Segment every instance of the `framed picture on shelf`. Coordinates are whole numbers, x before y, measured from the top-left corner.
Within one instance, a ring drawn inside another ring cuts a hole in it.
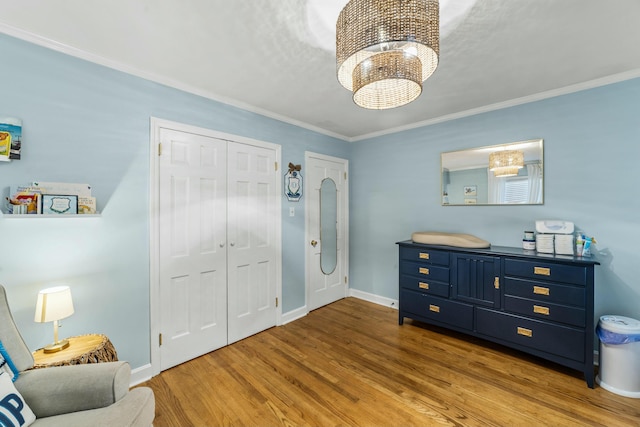
[[[51,215],[55,215],[78,214],[78,195],[62,195],[42,194],[42,214]]]
[[[468,197],[473,196],[473,197],[477,196],[477,186],[475,185],[471,185],[467,186],[464,186],[463,193],[465,197]]]

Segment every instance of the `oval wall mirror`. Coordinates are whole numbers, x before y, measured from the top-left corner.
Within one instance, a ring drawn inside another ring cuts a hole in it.
[[[321,182],[320,193],[320,232],[321,248],[320,257],[321,271],[326,275],[333,273],[337,265],[337,188],[335,182],[330,178],[326,178]]]

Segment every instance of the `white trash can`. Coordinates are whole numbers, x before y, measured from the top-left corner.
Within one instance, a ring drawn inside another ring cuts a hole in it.
[[[601,387],[613,393],[632,398],[640,398],[640,321],[628,317],[612,315],[601,316],[596,330],[600,340],[599,355],[599,373],[596,380]]]

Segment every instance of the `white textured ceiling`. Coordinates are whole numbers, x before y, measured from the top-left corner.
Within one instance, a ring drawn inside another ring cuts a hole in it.
[[[605,82],[640,76],[640,0],[479,0],[453,22],[444,15],[441,19],[447,23],[440,45],[440,64],[433,76],[425,82],[422,95],[413,103],[393,110],[373,111],[358,108],[335,78],[335,52],[327,47],[334,44],[316,40],[317,27],[337,12],[331,11],[321,18],[322,0],[0,0],[0,31],[187,90],[348,140],[352,140],[533,99]],[[452,0],[442,8],[442,14],[449,14],[461,0]]]

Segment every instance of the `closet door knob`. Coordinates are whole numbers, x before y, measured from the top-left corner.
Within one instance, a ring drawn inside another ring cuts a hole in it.
[[[313,240],[310,242],[313,247],[317,247],[316,246],[318,242],[315,240]]]
[[[224,243],[220,243],[219,245],[221,249],[222,248],[224,247]]]
[[[235,243],[233,242],[229,244],[231,245],[230,246],[234,247],[235,245]]]

